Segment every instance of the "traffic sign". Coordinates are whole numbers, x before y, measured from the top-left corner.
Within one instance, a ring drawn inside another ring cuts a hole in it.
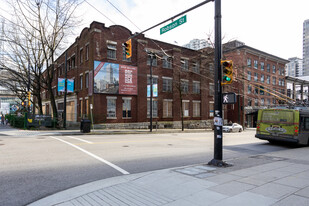
[[[162,35],[162,34],[171,30],[183,24],[184,22],[185,24],[187,20],[186,19],[186,15],[182,17],[163,27],[160,30],[160,35]]]
[[[222,104],[235,104],[237,102],[236,98],[236,94],[232,92],[228,93],[223,93],[222,96]]]

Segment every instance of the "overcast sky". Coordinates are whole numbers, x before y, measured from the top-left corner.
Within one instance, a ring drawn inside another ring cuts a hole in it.
[[[222,29],[223,43],[235,39],[243,42],[247,45],[282,58],[298,57],[302,59],[303,24],[304,20],[309,19],[309,0],[222,0]],[[202,0],[143,0],[109,0],[131,20],[139,28],[137,28],[117,11],[107,0],[87,0],[81,7],[78,13],[83,21],[82,27],[76,30],[77,36],[83,27],[88,27],[92,21],[98,21],[103,23],[107,26],[118,24],[126,27],[134,33],[148,28],[185,10],[204,1]],[[210,33],[214,37],[214,3],[210,2],[186,14],[188,22],[160,36],[160,26],[145,33],[147,37],[175,44],[182,45],[187,43],[194,38],[207,38]],[[98,12],[86,2],[88,2],[101,12]]]

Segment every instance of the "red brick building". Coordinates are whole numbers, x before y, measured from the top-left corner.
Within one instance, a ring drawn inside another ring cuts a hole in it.
[[[127,60],[123,45],[133,34],[127,28],[118,25],[107,27],[102,23],[94,22],[88,28],[84,28],[80,35],[66,51],[67,55],[67,77],[74,80],[74,92],[67,94],[67,121],[73,123],[92,116],[95,124],[104,123],[105,126],[110,126],[118,122],[117,127],[131,127],[145,128],[149,126],[150,102],[149,96],[150,82],[150,56],[146,51],[154,53],[152,72],[154,89],[153,106],[153,122],[159,122],[160,127],[180,127],[181,116],[182,112],[187,126],[195,127],[204,127],[213,116],[213,58],[203,51],[197,51],[147,38],[143,35],[138,35],[132,39],[132,57]],[[63,93],[58,91],[58,78],[64,78],[65,52],[57,60],[54,68],[55,74],[53,90],[56,100],[58,111],[63,111]],[[52,113],[48,94],[43,91],[43,110],[47,113]]]
[[[224,53],[223,58],[233,60],[234,79],[232,84],[224,86],[223,90],[226,92],[235,92],[237,95],[237,104],[225,106],[225,109],[228,110],[226,118],[228,121],[237,122],[245,126],[255,127],[258,109],[279,105],[279,100],[281,100],[274,95],[286,95],[285,69],[285,65],[288,61],[279,57],[267,53],[251,47],[247,46],[243,43],[238,41],[234,41],[224,45]]]

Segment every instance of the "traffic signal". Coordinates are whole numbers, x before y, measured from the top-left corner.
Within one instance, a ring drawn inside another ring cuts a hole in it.
[[[131,39],[130,39],[123,44],[125,48],[126,58],[130,58],[132,55],[132,48]]]
[[[221,60],[221,64],[223,67],[223,73],[222,77],[223,75],[222,84],[221,82],[222,86],[224,84],[231,84],[233,80],[233,64],[232,60]]]
[[[31,98],[31,92],[29,90],[28,95],[28,106],[32,105],[31,104],[31,100],[30,102]]]

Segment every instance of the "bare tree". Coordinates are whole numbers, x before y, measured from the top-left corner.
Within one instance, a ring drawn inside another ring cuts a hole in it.
[[[7,58],[0,65],[8,70],[14,70],[26,75],[24,79],[31,79],[32,92],[37,97],[40,113],[42,113],[42,99],[40,95],[42,88],[47,89],[49,94],[54,117],[57,117],[57,109],[54,95],[52,91],[52,83],[54,79],[54,73],[55,59],[64,47],[64,40],[72,33],[72,29],[79,23],[74,15],[74,13],[81,0],[12,0],[7,2],[11,6],[12,12],[12,17],[3,29],[5,36]]]

